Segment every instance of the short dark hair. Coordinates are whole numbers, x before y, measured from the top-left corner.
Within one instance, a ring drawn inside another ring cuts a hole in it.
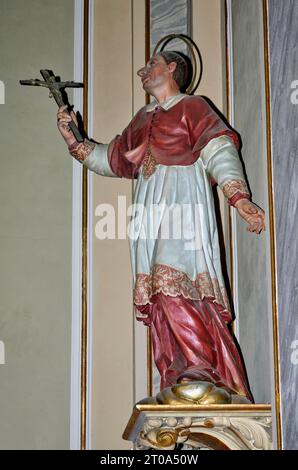
[[[190,78],[190,66],[191,64],[187,57],[183,53],[176,51],[164,51],[158,52],[158,55],[162,56],[166,63],[169,64],[174,61],[177,65],[173,73],[173,78],[179,87],[180,91],[185,91],[190,83],[189,76]]]

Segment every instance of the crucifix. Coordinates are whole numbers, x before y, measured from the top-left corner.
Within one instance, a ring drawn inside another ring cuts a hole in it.
[[[39,70],[44,80],[44,81],[38,79],[20,80],[20,85],[38,86],[45,87],[49,89],[49,97],[52,98],[53,97],[59,107],[68,104],[67,97],[65,90],[68,87],[75,88],[84,87],[83,83],[71,81],[62,82],[59,77],[54,75],[53,71],[45,69]],[[79,130],[73,121],[69,122],[69,127],[73,133],[79,143],[84,140]]]

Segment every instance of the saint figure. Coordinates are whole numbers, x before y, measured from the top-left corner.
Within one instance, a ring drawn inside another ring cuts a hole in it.
[[[247,229],[258,234],[265,228],[263,210],[251,202],[238,151],[240,145],[237,133],[226,125],[204,98],[183,93],[187,77],[187,63],[178,52],[162,51],[152,57],[146,65],[138,71],[144,90],[153,97],[153,101],[139,110],[122,133],[118,135],[108,144],[102,144],[86,139],[79,144],[68,127],[71,118],[75,120],[74,112],[69,115],[64,106],[58,110],[58,127],[68,146],[70,154],[90,170],[103,176],[135,179],[133,225],[133,234],[130,238],[130,245],[134,287],[134,302],[137,318],[151,328],[154,359],[161,378],[160,384],[161,390],[178,383],[182,384],[201,381],[209,383],[252,401],[242,361],[228,327],[232,319],[231,311],[222,273],[219,242],[212,189],[213,184],[218,184],[230,205],[234,206],[248,225]]]

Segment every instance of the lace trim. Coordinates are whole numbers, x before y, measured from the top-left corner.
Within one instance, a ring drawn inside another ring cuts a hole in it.
[[[150,153],[152,152],[148,151],[143,162],[143,168],[142,172],[145,179],[147,179],[155,172],[155,168],[157,163],[155,157]]]
[[[243,180],[230,180],[223,185],[222,190],[226,198],[230,199],[231,198],[238,192],[245,194],[249,196],[250,195],[246,182]]]
[[[167,295],[174,297],[181,295],[185,298],[196,300],[203,300],[204,297],[211,297],[218,303],[223,306],[226,311],[230,314],[230,307],[228,298],[224,287],[219,285],[218,279],[212,279],[208,272],[199,273],[194,281],[184,272],[178,270],[166,265],[155,264],[150,274],[141,273],[137,274],[134,291],[134,305],[144,305],[150,303],[150,298],[155,294],[161,292]]]
[[[90,154],[94,149],[96,145],[95,143],[88,140],[89,139],[84,139],[84,141],[80,143],[76,142],[69,147],[69,152],[74,158],[80,162],[83,162]]]

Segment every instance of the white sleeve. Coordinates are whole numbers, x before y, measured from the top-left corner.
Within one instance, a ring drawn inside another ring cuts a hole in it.
[[[206,172],[211,175],[220,187],[227,198],[231,198],[237,192],[249,195],[249,190],[247,186],[242,166],[236,146],[230,138],[224,135],[213,139],[205,146],[201,152],[200,157]]]
[[[103,176],[118,177],[112,170],[109,163],[108,156],[108,150],[109,144],[97,144],[92,151],[85,159],[82,163],[91,171]]]

